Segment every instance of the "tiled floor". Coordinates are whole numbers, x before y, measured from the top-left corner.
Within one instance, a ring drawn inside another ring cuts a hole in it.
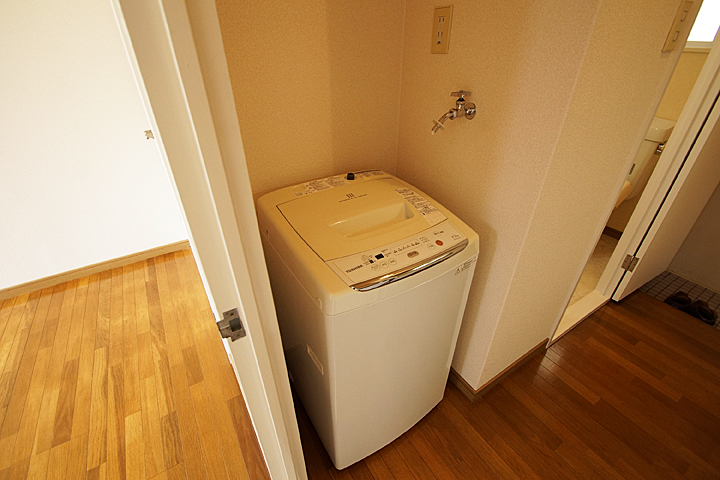
[[[571,298],[570,305],[572,305],[585,296],[594,290],[619,240],[603,234],[599,240],[591,256],[586,265],[581,278]]]
[[[709,308],[717,312],[720,308],[720,294],[686,279],[667,271],[665,271],[642,286],[639,290],[663,301],[675,292],[682,291],[688,294],[691,300],[702,300],[708,303]],[[720,321],[715,323],[715,328],[720,328]]]

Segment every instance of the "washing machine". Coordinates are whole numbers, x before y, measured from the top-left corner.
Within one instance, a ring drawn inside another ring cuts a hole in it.
[[[442,399],[479,250],[477,234],[453,214],[424,193],[396,177],[377,170],[339,175],[284,188],[259,198],[258,216],[286,359],[293,386],[337,469],[342,469],[381,449],[413,426]]]

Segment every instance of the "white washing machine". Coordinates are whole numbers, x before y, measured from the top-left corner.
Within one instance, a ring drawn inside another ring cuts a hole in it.
[[[259,220],[287,364],[295,389],[337,469],[345,468],[387,445],[417,423],[442,399],[479,249],[477,234],[445,208],[423,193],[394,176],[375,170],[326,178],[278,190],[258,199]]]

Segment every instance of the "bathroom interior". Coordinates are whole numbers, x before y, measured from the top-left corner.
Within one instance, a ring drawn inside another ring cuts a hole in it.
[[[594,292],[625,229],[638,203],[668,141],[672,141],[671,135],[709,54],[712,42],[717,31],[720,17],[717,10],[718,6],[712,2],[705,2],[698,15],[686,45],[651,123],[635,156],[634,161],[616,201],[614,208],[592,253],[586,264],[581,277],[571,297],[568,308]],[[591,313],[593,309],[583,308],[580,313],[575,312],[570,319],[562,318],[552,340],[556,340]],[[699,219],[694,230],[705,229]],[[720,195],[716,189],[713,199]],[[672,269],[678,262],[674,262],[668,269]],[[713,212],[707,212],[706,218]]]

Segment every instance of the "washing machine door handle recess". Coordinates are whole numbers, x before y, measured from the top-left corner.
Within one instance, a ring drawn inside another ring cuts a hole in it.
[[[420,272],[426,269],[438,264],[464,250],[468,244],[468,239],[464,239],[462,242],[450,249],[412,265],[410,265],[400,270],[351,285],[351,288],[358,291],[368,291],[397,281]]]

